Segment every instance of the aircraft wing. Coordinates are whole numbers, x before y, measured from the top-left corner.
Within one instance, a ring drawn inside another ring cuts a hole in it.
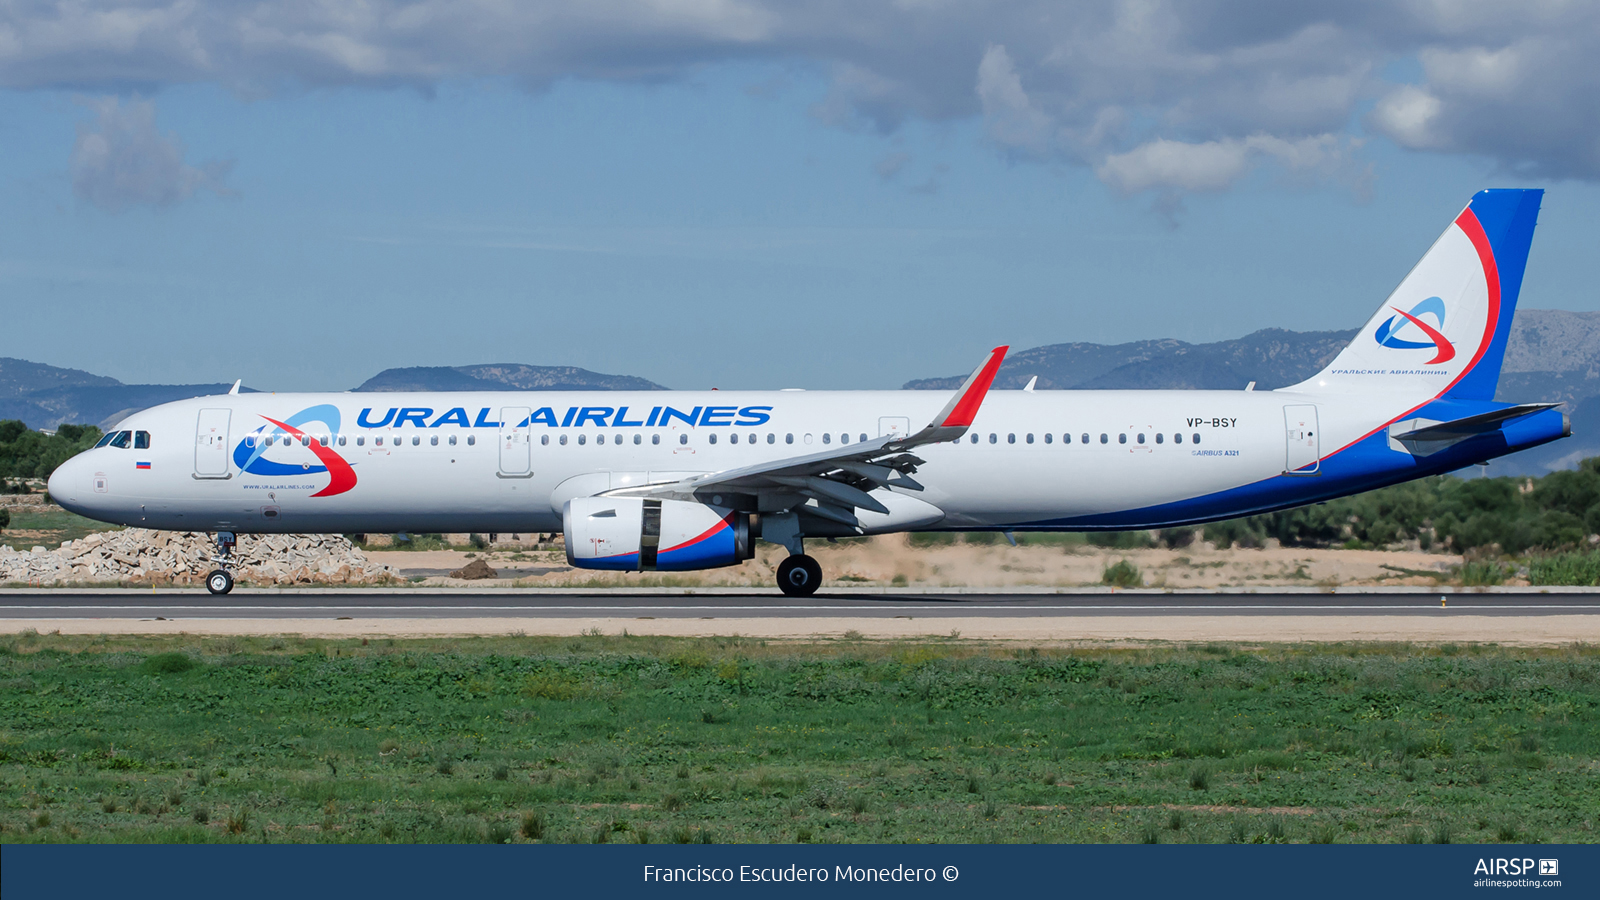
[[[814,501],[805,511],[855,526],[854,507],[887,514],[888,509],[867,492],[888,486],[920,492],[922,486],[910,477],[925,461],[909,452],[920,445],[957,440],[965,434],[976,416],[1009,347],[996,347],[925,427],[910,435],[882,437],[834,449],[691,477],[686,479],[607,491],[605,496],[639,496],[666,499],[703,499],[712,492],[754,496],[761,512],[778,512]]]

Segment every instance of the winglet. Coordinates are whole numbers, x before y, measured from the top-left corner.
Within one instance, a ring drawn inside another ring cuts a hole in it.
[[[232,386],[228,392],[229,395],[235,395],[239,394],[242,383],[242,379],[238,379]]]
[[[993,381],[1009,347],[1002,346],[993,349],[987,359],[973,372],[932,424],[942,428],[966,428],[971,425]]]
[[[893,442],[894,447],[901,449],[924,444],[956,440],[963,436],[972,423],[1010,347],[1002,346],[993,349],[987,358],[969,377],[945,406],[926,427],[902,440]]]

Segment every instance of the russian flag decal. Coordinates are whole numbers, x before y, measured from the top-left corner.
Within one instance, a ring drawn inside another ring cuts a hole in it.
[[[150,462],[146,461],[136,461],[136,469],[143,470],[150,470],[152,466]]]

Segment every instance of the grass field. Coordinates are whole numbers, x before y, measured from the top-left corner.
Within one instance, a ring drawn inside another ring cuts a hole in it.
[[[0,642],[0,841],[1104,842],[1496,842],[1595,842],[1600,811],[1600,651],[1378,646],[1018,651],[965,641],[776,643],[607,636],[416,641],[66,637],[26,634]]]

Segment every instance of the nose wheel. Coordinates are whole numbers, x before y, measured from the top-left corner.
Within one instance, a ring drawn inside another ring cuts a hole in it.
[[[229,593],[234,585],[234,578],[225,570],[218,569],[212,572],[207,576],[206,585],[210,593],[214,595],[224,595]]]
[[[820,564],[813,558],[804,554],[792,554],[779,565],[777,572],[777,580],[780,590],[787,596],[798,597],[809,596],[815,593],[822,581],[822,572]]]
[[[236,536],[230,532],[220,532],[215,535],[216,554],[211,557],[211,562],[221,567],[209,573],[206,578],[207,589],[213,595],[226,595],[233,589],[234,579],[228,569],[235,564],[234,550],[236,546]]]

